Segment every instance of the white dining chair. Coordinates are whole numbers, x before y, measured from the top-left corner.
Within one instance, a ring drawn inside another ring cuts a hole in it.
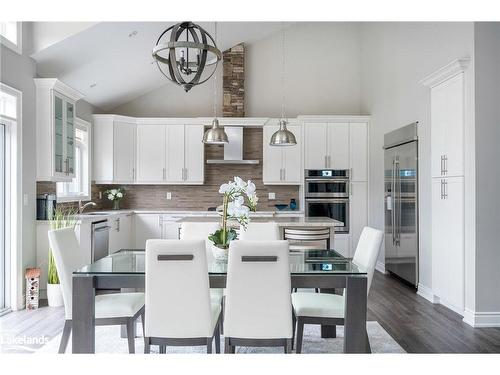
[[[239,234],[239,239],[243,241],[275,241],[280,239],[278,223],[274,222],[268,222],[264,223],[256,222],[250,222],[247,226],[246,230],[242,228]]]
[[[226,287],[227,291],[224,322],[225,346],[225,353],[235,353],[236,346],[283,346],[286,354],[291,351],[291,340],[293,336],[292,312],[290,291],[291,284],[288,241],[231,241],[228,262]]]
[[[198,223],[184,222],[181,225],[180,239],[185,240],[203,240],[205,244],[206,253],[207,261],[210,262],[214,261],[212,251],[212,243],[208,240],[208,236],[216,231],[219,227],[219,222],[202,222]],[[213,302],[217,302],[221,303],[223,309],[223,289],[219,288],[210,288],[210,295]]]
[[[345,301],[344,295],[321,293],[309,293],[300,292],[292,294],[292,302],[297,324],[297,334],[296,353],[301,353],[302,347],[304,324],[316,324],[336,326],[337,325],[344,325]],[[352,262],[367,272],[367,293],[369,293],[375,269],[376,262],[378,257],[383,238],[383,232],[379,230],[369,227],[365,227],[362,232]],[[369,346],[368,336],[366,337],[368,348]]]
[[[166,352],[166,346],[193,346],[206,345],[208,353],[212,353],[212,345],[215,336],[216,353],[220,353],[220,334],[219,325],[221,318],[221,303],[213,303],[210,298],[209,285],[209,277],[205,252],[205,243],[201,240],[148,240],[146,244],[145,285],[145,300],[146,304],[145,319],[145,353],[150,353],[150,345],[159,345],[161,354]]]
[[[65,313],[65,323],[59,349],[59,353],[64,353],[68,343],[72,328],[72,273],[87,264],[86,256],[80,247],[73,228],[66,228],[62,229],[52,230],[48,232],[49,242],[54,258],[62,290]],[[95,326],[108,325],[126,325],[129,353],[135,353],[134,324],[138,317],[144,322],[144,293],[116,293],[112,294],[97,295],[95,298]]]

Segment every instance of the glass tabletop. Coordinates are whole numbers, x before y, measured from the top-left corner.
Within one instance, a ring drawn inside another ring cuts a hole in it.
[[[352,260],[344,257],[334,250],[310,250],[290,251],[290,271],[292,275],[297,274],[328,274],[365,275],[366,271],[352,262]],[[138,249],[133,250],[122,250],[113,254],[109,255],[74,272],[74,274],[97,275],[124,275],[145,274],[145,254],[144,250]],[[227,272],[227,262],[222,262],[211,259],[208,262],[208,270],[210,275],[225,275]]]

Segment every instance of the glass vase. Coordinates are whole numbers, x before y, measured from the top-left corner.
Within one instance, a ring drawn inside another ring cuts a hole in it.
[[[120,208],[120,204],[119,200],[114,200],[113,203],[113,209],[115,210],[119,210]]]

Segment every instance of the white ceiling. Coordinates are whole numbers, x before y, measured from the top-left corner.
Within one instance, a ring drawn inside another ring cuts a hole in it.
[[[57,78],[85,95],[85,100],[105,111],[109,111],[167,83],[172,87],[171,93],[178,92],[181,88],[169,82],[152,62],[151,51],[160,33],[176,22],[101,22],[31,55],[37,63],[37,72],[39,76]],[[218,22],[218,48],[225,50],[241,42],[251,43],[264,38],[280,30],[281,22]],[[205,22],[199,23],[213,36],[214,24]],[[134,31],[138,32],[129,38]]]

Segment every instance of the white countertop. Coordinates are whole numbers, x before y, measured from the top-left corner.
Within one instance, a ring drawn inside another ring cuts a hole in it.
[[[193,217],[198,218],[218,218],[219,216],[217,212],[213,211],[202,211],[192,210],[188,211],[184,210],[165,210],[143,209],[124,209],[122,210],[107,210],[87,212],[77,216],[78,220],[85,222],[92,222],[109,219],[115,216],[130,214],[150,214],[167,215],[174,219]],[[281,217],[285,218],[290,217],[304,217],[304,211],[294,210],[275,210],[273,211],[262,211],[252,212],[249,216],[256,218],[277,218]],[[37,220],[38,223],[46,223],[51,222],[48,220]]]
[[[270,218],[262,217],[255,217],[250,221],[259,223],[266,222],[276,222],[279,226],[284,227],[330,227],[343,226],[342,222],[326,217],[268,217]],[[185,222],[216,222],[220,220],[219,218],[215,217],[184,217],[176,221],[180,223]]]

